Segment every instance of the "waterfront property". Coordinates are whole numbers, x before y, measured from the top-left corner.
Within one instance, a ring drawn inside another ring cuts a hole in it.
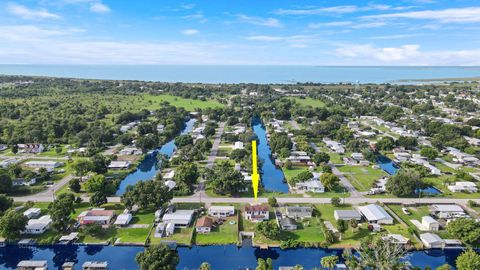
[[[246,204],[244,208],[244,218],[253,222],[257,222],[269,220],[269,207],[266,205],[250,205]]]
[[[194,210],[178,210],[172,213],[167,213],[163,215],[162,220],[163,222],[168,224],[169,223],[174,224],[175,228],[184,228],[189,227],[191,223],[195,212]]]
[[[369,205],[363,206],[359,206],[358,209],[360,212],[365,218],[369,223],[380,224],[393,224],[394,220],[393,219],[381,206],[375,204],[371,204]]]
[[[51,224],[52,224],[52,220],[50,215],[45,215],[37,219],[30,219],[27,224],[23,232],[21,233],[26,234],[41,234],[45,233],[45,231],[49,229]]]
[[[114,211],[110,210],[106,210],[102,208],[95,208],[95,209],[84,211],[78,215],[77,219],[80,225],[96,224],[101,225],[109,225],[114,217],[115,213]]]
[[[205,216],[202,217],[197,220],[195,227],[197,233],[210,233],[212,229],[213,223],[213,222],[212,218]]]
[[[213,217],[224,217],[233,216],[235,213],[235,208],[232,206],[210,206],[208,210],[208,214]]]
[[[343,220],[348,221],[353,219],[359,221],[360,221],[362,217],[361,215],[358,211],[354,210],[334,210],[334,216],[335,220]]]

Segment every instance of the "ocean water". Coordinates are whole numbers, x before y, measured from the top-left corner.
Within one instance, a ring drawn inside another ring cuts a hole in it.
[[[12,65],[2,64],[0,68],[0,74],[9,75],[23,75],[46,76],[79,78],[127,80],[160,81],[164,82],[209,83],[291,83],[302,82],[335,83],[343,82],[376,83],[394,82],[400,80],[432,80],[444,78],[463,78],[480,77],[480,67],[350,67],[316,66],[242,66],[232,65],[228,66],[208,65],[90,65]]]

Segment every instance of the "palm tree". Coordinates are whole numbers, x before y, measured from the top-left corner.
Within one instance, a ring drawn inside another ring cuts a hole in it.
[[[330,255],[332,256],[326,256],[321,259],[321,265],[323,268],[334,269],[339,259],[338,256]]]

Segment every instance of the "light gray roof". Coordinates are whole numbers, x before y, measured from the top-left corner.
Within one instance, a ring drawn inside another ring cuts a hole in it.
[[[442,204],[434,204],[436,205],[432,205],[432,208],[436,210],[436,211],[443,212],[464,212],[463,208],[455,204],[444,205]]]
[[[17,267],[45,267],[47,265],[47,261],[41,260],[22,260],[24,261],[20,261],[17,265]]]
[[[429,233],[423,233],[425,234],[420,234],[420,236],[421,240],[427,243],[434,243],[443,242],[443,239],[438,236],[437,234]]]
[[[362,206],[358,207],[359,211],[364,215],[366,219],[370,221],[373,220],[381,220],[386,219],[393,220],[393,219],[381,206],[374,204],[369,204],[371,205]]]
[[[334,210],[334,213],[338,218],[343,219],[357,219],[361,218],[361,214],[358,211],[354,210]]]

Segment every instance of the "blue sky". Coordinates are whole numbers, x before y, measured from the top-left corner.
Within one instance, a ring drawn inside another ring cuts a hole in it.
[[[476,0],[459,0],[337,1],[264,0],[260,1],[200,1],[94,0],[9,0],[0,2],[0,63],[47,64],[200,64],[295,65],[480,65],[480,2]]]

